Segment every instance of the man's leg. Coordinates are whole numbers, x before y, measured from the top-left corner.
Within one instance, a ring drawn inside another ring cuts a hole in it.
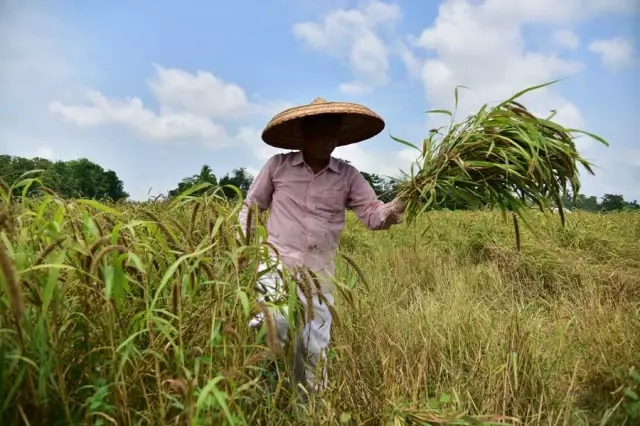
[[[294,382],[296,387],[300,384],[306,388],[307,392],[318,392],[324,390],[327,386],[327,377],[326,364],[332,320],[332,315],[326,303],[333,305],[334,301],[333,295],[328,292],[323,292],[322,301],[314,291],[312,303],[314,315],[312,320],[303,324],[301,329],[298,333],[294,348]],[[263,275],[256,284],[256,289],[263,295],[258,297],[258,301],[275,301],[284,294],[283,283],[278,272],[274,270]],[[284,346],[287,340],[288,325],[287,314],[287,307],[283,306],[278,309],[271,309],[280,344]],[[253,328],[260,327],[265,318],[261,312],[249,322],[249,326]],[[307,318],[307,299],[298,287],[297,291],[304,313],[304,317]],[[264,270],[267,268],[262,266],[260,270]],[[281,268],[280,263],[277,268]],[[281,308],[285,312],[280,312]]]
[[[272,270],[265,273],[259,278],[255,284],[255,288],[260,295],[256,298],[259,303],[266,302],[280,302],[284,294],[282,286],[284,285],[278,272],[275,267]],[[285,316],[287,309],[287,305],[275,307],[267,305],[268,312],[273,320],[277,335],[277,342],[282,350],[285,346],[288,339],[288,322]],[[277,381],[277,364],[272,360],[266,360],[262,366],[262,376],[269,382],[271,390],[275,389]],[[260,328],[265,320],[264,312],[260,312],[250,320],[248,324],[249,328],[256,329]],[[259,272],[264,272],[268,268],[263,262],[259,267]],[[278,269],[282,268],[279,263]],[[280,311],[284,309],[284,314]]]
[[[284,284],[281,278],[275,266],[271,271],[265,273],[256,282],[255,288],[261,295],[257,297],[257,302],[277,302],[282,299],[285,294],[283,287]],[[273,318],[276,328],[279,342],[282,347],[286,344],[288,327],[288,323],[286,318],[287,306],[276,308],[268,308]],[[259,328],[262,324],[264,320],[264,314],[260,312],[250,320],[248,324],[250,328]],[[263,262],[259,267],[258,271],[263,272],[268,268]],[[282,266],[278,262],[277,269],[281,271]],[[284,314],[280,310],[284,310]]]
[[[326,365],[332,321],[332,317],[326,302],[333,305],[334,299],[330,293],[323,293],[325,301],[320,300],[316,294],[313,295],[313,311],[314,315],[312,321],[305,324],[298,336],[295,347],[294,376],[296,387],[301,383],[309,393],[323,391],[328,386]],[[303,294],[299,291],[299,297],[306,310],[307,301]]]

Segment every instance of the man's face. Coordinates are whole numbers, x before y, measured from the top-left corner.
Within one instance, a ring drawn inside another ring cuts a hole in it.
[[[304,141],[303,152],[310,158],[316,160],[328,160],[335,149],[337,144],[337,137],[340,131],[341,125],[340,117],[332,116],[318,116],[305,119],[302,123],[302,134]]]

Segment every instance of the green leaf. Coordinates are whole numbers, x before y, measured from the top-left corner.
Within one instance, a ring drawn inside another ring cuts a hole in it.
[[[82,205],[87,205],[96,209],[97,210],[111,214],[115,216],[120,216],[121,214],[119,211],[95,200],[87,199],[79,199],[75,202]]]
[[[568,134],[569,133],[579,133],[584,134],[594,139],[608,147],[610,145],[606,140],[599,136],[595,134],[586,131],[575,129],[567,129]]]
[[[635,392],[631,389],[627,388],[624,392],[626,396],[635,401],[640,401],[640,398],[636,392]]]
[[[45,169],[32,169],[21,174],[19,178],[21,180],[31,175],[38,174],[45,171]]]
[[[176,196],[176,201],[183,198],[187,197],[194,193],[199,191],[202,189],[213,186],[211,183],[207,182],[203,182],[192,186],[186,190],[177,197]]]
[[[453,116],[453,114],[452,112],[448,110],[439,109],[436,109],[432,110],[426,111],[427,114],[445,114],[451,117]]]
[[[514,95],[505,101],[500,104],[502,106],[510,103],[516,99],[520,98],[521,97],[525,94],[556,83],[562,80],[563,79],[557,79],[550,82],[545,83],[534,86],[532,86],[518,92]]]
[[[340,416],[340,423],[348,423],[351,419],[352,418],[351,414],[347,412],[343,412]]]
[[[101,267],[105,283],[105,296],[108,300],[110,298],[113,290],[114,274],[114,269],[112,265],[106,265]]]
[[[238,296],[240,299],[244,314],[245,318],[248,318],[250,314],[250,305],[248,297],[246,293],[242,289],[238,289],[237,292],[238,292]]]
[[[125,253],[117,256],[113,265],[113,297],[116,304],[119,309],[123,307],[124,303],[125,294],[129,293],[129,284],[124,271],[123,266],[123,259],[128,255]]]
[[[38,265],[44,267],[48,267],[49,271],[45,288],[42,298],[42,306],[41,311],[42,315],[40,319],[41,324],[44,324],[45,317],[46,317],[49,305],[53,299],[54,293],[58,285],[58,281],[60,270],[66,265],[63,265],[67,250],[63,249],[55,257],[53,265]],[[57,264],[61,267],[56,267]]]
[[[428,407],[435,410],[439,409],[439,405],[438,400],[437,400],[434,398],[429,398],[427,403]]]
[[[461,85],[457,85],[454,90],[455,108],[457,110],[459,98],[459,89],[462,88],[468,89],[468,87]]]
[[[421,152],[421,150],[415,145],[409,142],[398,138],[391,135],[390,137],[395,141],[404,145],[415,149],[419,152]]]
[[[207,383],[207,384],[201,391],[196,403],[196,418],[199,419],[200,413],[205,407],[205,400],[212,394],[220,407],[223,411],[227,420],[230,425],[234,423],[228,406],[226,402],[227,395],[220,391],[216,385],[225,377],[218,376]]]
[[[128,252],[127,254],[129,262],[133,263],[133,266],[144,274],[145,273],[146,273],[144,265],[139,257],[134,253]]]
[[[153,310],[163,290],[166,286],[169,281],[173,276],[178,268],[185,260],[193,257],[197,257],[202,255],[211,249],[215,244],[210,245],[192,253],[183,255],[170,266],[165,273],[162,279],[160,284],[156,290],[151,306]]]

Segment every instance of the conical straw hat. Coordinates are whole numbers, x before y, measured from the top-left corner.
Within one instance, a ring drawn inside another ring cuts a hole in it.
[[[385,127],[384,119],[368,108],[359,104],[344,102],[329,102],[321,98],[317,98],[309,104],[284,110],[272,118],[263,131],[262,136],[263,141],[271,146],[284,149],[298,150],[302,148],[303,143],[300,122],[303,117],[326,114],[342,114],[342,125],[340,133],[337,138],[337,146],[342,146],[363,141],[371,138],[380,133]]]

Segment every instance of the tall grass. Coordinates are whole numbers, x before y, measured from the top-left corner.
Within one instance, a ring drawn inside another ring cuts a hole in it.
[[[400,226],[383,233],[368,233],[350,214],[340,250],[363,271],[369,290],[349,262],[340,256],[338,276],[343,288],[336,296],[337,321],[333,328],[329,370],[330,390],[311,400],[308,414],[295,410],[286,351],[275,358],[270,355],[268,329],[250,333],[245,324],[260,308],[254,301],[255,266],[262,255],[257,237],[249,245],[236,239],[238,206],[223,203],[214,196],[138,204],[105,205],[89,200],[64,201],[51,194],[34,199],[3,200],[0,221],[0,304],[0,416],[2,424],[56,425],[61,424],[271,424],[470,424],[477,419],[508,424],[632,424],[637,418],[640,381],[632,368],[640,368],[640,244],[640,216],[636,213],[601,215],[577,213],[569,216],[566,229],[540,213],[526,212],[531,223],[538,224],[536,235],[524,231],[520,253],[510,248],[510,230],[496,213],[484,212],[435,212],[417,219],[411,227]]]

